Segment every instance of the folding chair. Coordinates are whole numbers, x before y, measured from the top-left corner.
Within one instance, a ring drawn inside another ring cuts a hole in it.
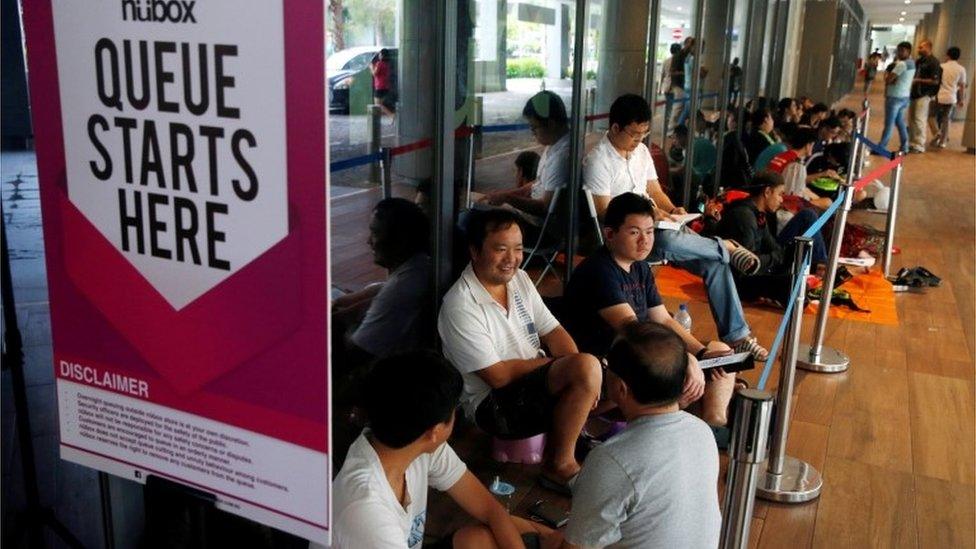
[[[598,217],[592,193],[589,189],[583,188],[583,193],[585,197],[588,213],[591,220],[594,225],[595,232],[597,236],[597,241],[601,247],[604,243],[602,232],[602,227]]]
[[[554,218],[558,202],[562,189],[556,188],[553,192],[545,217],[541,226],[538,238],[534,245],[530,248],[528,256],[524,260],[521,267],[524,270],[536,254],[542,258],[545,263],[545,268],[541,274],[535,282],[537,287],[548,273],[550,269],[562,280],[553,264],[562,246],[562,240],[550,240],[546,242],[547,234],[546,232],[551,220]]]

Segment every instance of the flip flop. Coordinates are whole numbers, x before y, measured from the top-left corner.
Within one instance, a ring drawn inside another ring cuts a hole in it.
[[[537,479],[538,484],[543,488],[549,490],[566,497],[572,497],[572,486],[578,477],[578,473],[566,481],[562,481],[551,478],[542,472]]]

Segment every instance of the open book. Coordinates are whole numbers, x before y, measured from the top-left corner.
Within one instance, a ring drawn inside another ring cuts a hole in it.
[[[655,222],[655,228],[670,230],[680,230],[682,226],[700,217],[701,213],[687,213],[689,214],[673,215],[674,220],[666,219],[668,220],[659,220]]]

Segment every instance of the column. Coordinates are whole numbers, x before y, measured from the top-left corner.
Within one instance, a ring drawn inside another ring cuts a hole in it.
[[[615,98],[625,93],[642,94],[644,75],[646,66],[647,30],[649,14],[649,2],[629,0],[605,0],[603,7],[602,21],[598,51],[599,66],[597,80],[595,112],[606,112]]]
[[[434,36],[436,31],[434,17],[436,0],[400,0],[399,11],[402,25],[398,54],[400,66],[399,82],[400,88],[399,110],[397,114],[398,135],[400,143],[409,143],[433,137],[434,128],[434,95],[431,85],[434,75],[436,57]],[[432,159],[432,148],[427,148],[398,157],[393,164],[398,175],[414,181],[421,181],[431,177]]]
[[[501,91],[505,90],[506,68],[506,0],[479,0],[476,5],[477,13],[477,21],[474,58],[475,70],[475,92],[479,93]]]
[[[974,116],[974,103],[973,99],[974,89],[973,82],[976,75],[976,35],[976,6],[970,1],[955,2],[949,36],[949,46],[955,46],[960,48],[961,54],[959,61],[966,69],[969,84],[965,93],[966,101],[962,109],[957,109],[953,119],[960,120],[965,118],[965,124],[962,139],[963,146],[971,153],[976,151],[976,116]]]
[[[702,58],[701,66],[707,69],[707,75],[703,81],[702,92],[705,94],[719,92],[722,85],[723,68],[730,63],[728,56],[723,59],[722,54],[724,45],[728,38],[726,26],[726,20],[730,4],[727,0],[706,0]],[[706,105],[712,105],[713,99],[702,102]]]
[[[954,3],[951,15],[951,23],[948,35],[947,47],[955,46],[960,48],[961,52],[959,63],[966,68],[968,83],[966,94],[966,103],[961,109],[957,109],[953,119],[962,120],[965,113],[971,113],[966,116],[968,128],[971,124],[972,112],[967,106],[974,93],[973,81],[976,76],[976,30],[976,5],[970,0],[962,0]],[[941,51],[936,50],[936,54],[941,60],[945,54],[945,50]],[[974,146],[971,140],[968,147]]]
[[[563,25],[563,13],[557,4],[554,8],[549,8],[554,14],[554,23],[546,27],[545,59],[546,65],[545,78],[554,79],[561,79],[563,68],[561,61],[561,52],[563,48],[567,46],[564,42],[561,30]]]
[[[936,6],[936,14],[933,32],[929,37],[933,44],[933,54],[941,61],[949,45],[952,22],[952,19],[959,7],[953,0],[944,0],[944,3]],[[966,0],[971,4],[971,0]]]

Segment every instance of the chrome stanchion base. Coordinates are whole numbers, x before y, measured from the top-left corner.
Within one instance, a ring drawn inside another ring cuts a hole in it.
[[[810,352],[812,347],[808,344],[800,344],[798,352],[797,368],[810,371],[824,373],[837,373],[846,371],[850,363],[850,358],[843,352],[826,346],[822,346],[820,355],[817,360],[812,360]]]
[[[816,499],[820,494],[823,483],[821,474],[810,464],[795,458],[786,456],[784,461],[783,472],[780,476],[768,473],[765,462],[759,476],[756,495],[760,498],[771,501],[787,503],[801,503]]]

